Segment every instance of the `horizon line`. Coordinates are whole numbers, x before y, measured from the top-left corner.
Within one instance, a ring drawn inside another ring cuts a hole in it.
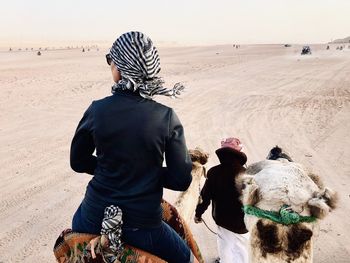
[[[83,40],[85,41],[75,42],[70,44],[67,42],[63,43],[55,42],[57,43],[51,42],[50,43],[44,42],[32,42],[27,44],[1,43],[0,41],[0,48],[28,48],[57,49],[71,49],[82,48],[105,47],[107,48],[111,46],[108,41],[87,41]],[[180,43],[173,41],[154,41],[156,47],[183,47],[212,46],[242,45],[282,45],[286,44],[297,45],[310,45],[333,44],[342,44],[340,43],[334,43],[335,40],[327,42],[266,42],[236,42],[226,43],[228,42],[220,43]],[[343,44],[347,44],[349,42],[342,42]],[[98,45],[97,42],[101,42]]]

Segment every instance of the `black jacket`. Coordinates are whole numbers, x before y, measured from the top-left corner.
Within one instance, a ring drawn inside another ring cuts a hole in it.
[[[207,179],[201,193],[202,202],[197,205],[195,214],[199,219],[208,207],[212,200],[212,215],[217,225],[218,225],[238,234],[243,234],[248,232],[244,223],[244,214],[242,210],[242,204],[239,199],[239,193],[235,184],[235,177],[246,169],[242,166],[246,163],[247,159],[245,154],[230,148],[219,148],[216,152],[221,164],[213,167],[207,172]]]
[[[191,171],[192,163],[186,147],[183,128],[175,112],[170,108],[151,100],[142,98],[139,94],[126,90],[119,90],[113,95],[92,103],[85,113],[79,124],[71,144],[70,163],[74,171],[94,175],[88,185],[82,205],[83,212],[89,221],[98,224],[102,223],[104,208],[112,204],[120,207],[123,212],[123,221],[125,226],[140,227],[155,227],[161,224],[161,208],[160,204],[163,193],[163,187],[181,192],[188,188],[192,180]],[[167,167],[162,167],[164,152]],[[96,149],[96,156],[92,155]]]

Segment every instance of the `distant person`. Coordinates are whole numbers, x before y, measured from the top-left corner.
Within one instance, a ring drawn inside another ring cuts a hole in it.
[[[158,75],[161,69],[158,53],[150,38],[140,32],[129,32],[122,35],[115,41],[106,57],[114,82],[112,89],[113,95],[95,101],[89,106],[79,124],[71,144],[70,162],[73,170],[80,173],[87,173],[93,176],[88,184],[84,198],[73,218],[72,231],[95,234],[100,234],[105,208],[113,205],[120,208],[122,212],[122,240],[129,245],[145,250],[169,262],[179,263],[186,262],[198,262],[183,239],[170,227],[162,221],[162,214],[161,203],[164,188],[179,191],[185,191],[190,185],[192,178],[191,174],[192,164],[186,145],[183,127],[174,110],[153,100],[154,95],[161,95],[175,97],[185,88],[179,83],[169,90],[163,86],[163,81]],[[168,167],[163,167],[164,155]],[[96,150],[96,156],[92,153]]]
[[[212,201],[212,216],[217,225],[218,232],[217,235],[217,243],[220,260],[216,262],[225,263],[233,262],[238,263],[248,263],[248,243],[249,235],[244,222],[244,213],[242,209],[242,204],[239,198],[240,194],[235,183],[236,177],[245,170],[244,166],[247,160],[246,156],[242,151],[242,146],[240,140],[235,138],[229,138],[221,142],[221,148],[215,151],[221,163],[211,168],[207,174],[207,179],[200,193],[200,201],[197,206],[195,212],[195,222],[198,223],[202,222],[201,216],[206,210]]]

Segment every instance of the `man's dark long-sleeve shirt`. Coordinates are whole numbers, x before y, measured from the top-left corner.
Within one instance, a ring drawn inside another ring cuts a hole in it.
[[[183,128],[178,118],[172,109],[151,100],[145,99],[136,93],[119,90],[113,95],[92,103],[85,113],[79,124],[72,141],[70,158],[71,168],[77,172],[94,175],[87,187],[85,196],[82,205],[82,211],[89,221],[97,224],[101,224],[105,207],[113,204],[122,208],[124,225],[134,227],[155,227],[161,224],[161,209],[160,204],[163,193],[163,187],[179,191],[185,191],[192,181],[191,170],[192,164],[186,147]],[[162,167],[164,152],[167,166]],[[96,156],[92,155],[96,149]]]
[[[238,174],[244,171],[243,165],[247,162],[247,156],[243,153],[230,148],[221,148],[216,151],[221,164],[213,167],[207,172],[207,179],[204,186],[201,191],[202,202],[197,205],[195,213],[196,217],[200,218],[212,201],[212,215],[217,225],[218,225],[238,234],[243,234],[247,232],[244,222],[244,214],[242,208],[242,204],[239,199],[239,193],[236,187],[235,180]]]

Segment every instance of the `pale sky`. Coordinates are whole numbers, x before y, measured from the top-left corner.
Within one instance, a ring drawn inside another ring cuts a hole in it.
[[[335,39],[350,36],[350,0],[148,0],[100,0],[1,0],[0,9],[0,45],[13,45],[18,46],[30,43],[46,44],[63,43],[72,44],[100,42],[112,43],[118,35],[127,31],[135,30],[145,32],[156,43],[172,43],[190,45],[225,44],[239,43],[243,44],[260,43],[324,43]]]

